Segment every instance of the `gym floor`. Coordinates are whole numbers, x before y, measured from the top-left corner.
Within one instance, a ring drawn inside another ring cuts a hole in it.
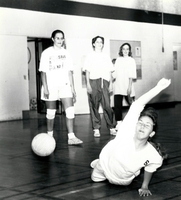
[[[36,134],[46,132],[46,123],[45,114],[30,113],[29,119],[20,120],[14,121],[0,122],[0,199],[11,200],[54,200],[58,199],[65,200],[72,200],[76,199],[83,200],[99,200],[135,200],[139,199],[154,200],[181,200],[181,104],[177,103],[157,108],[159,116],[159,128],[155,140],[160,143],[166,149],[169,156],[160,169],[154,174],[149,187],[153,195],[148,197],[139,197],[138,190],[142,184],[143,174],[143,170],[139,177],[135,178],[131,185],[127,186],[119,186],[113,185],[108,182],[95,183],[91,181],[90,177],[91,173],[90,162],[98,157],[100,151],[106,142],[114,137],[110,136],[103,117],[102,121],[101,138],[94,138],[93,136],[90,119],[90,115],[76,115],[75,122],[75,132],[78,137],[84,141],[83,145],[77,146],[68,146],[67,141],[67,134],[65,124],[65,115],[57,115],[55,121],[55,128],[54,135],[56,142],[56,148],[53,154],[47,157],[40,157],[35,155],[31,149],[31,142]]]

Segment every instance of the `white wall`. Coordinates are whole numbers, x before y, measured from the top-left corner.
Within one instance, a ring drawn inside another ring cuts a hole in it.
[[[27,110],[28,106],[28,85],[27,62],[27,40],[25,36],[5,36],[0,35],[0,72],[1,70],[0,77],[0,121],[5,120],[19,119],[22,118],[22,110]]]
[[[180,83],[180,80],[173,80],[173,67],[172,52],[173,42],[181,43],[181,39],[180,35],[181,31],[181,27],[173,26],[164,26],[164,35],[162,35],[162,26],[155,24],[141,23],[126,21],[102,19],[86,17],[62,15],[13,9],[0,8],[0,37],[3,42],[3,46],[0,42],[0,51],[2,56],[0,58],[0,65],[2,73],[0,75],[0,87],[6,88],[8,87],[12,92],[14,87],[18,88],[18,96],[10,92],[9,96],[4,95],[6,89],[1,89],[0,97],[4,96],[0,103],[2,112],[1,119],[2,120],[13,118],[21,118],[21,111],[29,109],[28,102],[29,96],[27,79],[24,81],[24,75],[27,75],[28,70],[27,61],[27,50],[26,37],[41,37],[49,38],[53,30],[58,29],[62,29],[65,33],[67,40],[67,47],[73,57],[75,68],[75,83],[77,94],[76,113],[89,113],[86,90],[81,86],[81,58],[91,50],[91,39],[98,34],[104,36],[106,40],[105,47],[105,51],[109,52],[109,39],[120,40],[130,40],[141,41],[142,53],[142,80],[137,80],[136,85],[136,96],[138,97],[153,86],[157,80],[164,76],[165,77],[170,78],[176,83]],[[175,101],[175,96],[172,84],[168,89],[164,91],[164,95],[159,95],[153,102],[162,101],[160,102]],[[16,110],[13,115],[12,110],[8,111],[8,106],[4,107],[1,102],[5,102],[10,99],[15,102],[14,103]],[[10,72],[11,78],[8,83],[5,83],[4,78],[8,68],[12,70],[12,62],[13,64],[13,71]],[[162,54],[162,36],[164,36],[164,42],[165,52]],[[181,100],[181,94],[179,96],[177,100]],[[9,52],[8,56],[3,52]],[[19,104],[20,98],[23,103]],[[7,39],[8,45],[4,40]],[[4,69],[5,63],[6,65],[6,69]],[[21,82],[16,81],[22,79]]]

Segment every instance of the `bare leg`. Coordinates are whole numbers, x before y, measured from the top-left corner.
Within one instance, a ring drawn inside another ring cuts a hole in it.
[[[49,132],[53,131],[54,125],[54,119],[48,119],[47,117],[47,131]],[[56,109],[56,101],[46,101],[46,108],[49,109]]]
[[[66,114],[66,122],[68,133],[68,144],[71,145],[75,145],[82,144],[83,142],[75,136],[74,131],[74,111],[72,110],[71,109],[73,106],[73,99],[71,98],[62,98],[62,103],[63,103]],[[69,109],[70,108],[70,112],[66,109]],[[68,118],[67,116],[68,114]]]
[[[68,132],[69,133],[75,132],[74,131],[73,129],[74,125],[74,118],[70,119],[66,117],[66,124]],[[67,111],[65,110],[69,107],[72,107],[73,105],[73,99],[71,98],[62,98],[62,102],[64,107],[65,112]]]
[[[53,131],[54,123],[54,119],[49,120],[51,119],[47,119],[47,131],[49,132]]]

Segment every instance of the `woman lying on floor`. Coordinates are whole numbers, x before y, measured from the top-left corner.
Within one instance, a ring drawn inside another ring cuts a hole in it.
[[[167,88],[172,81],[164,78],[158,82],[156,86],[143,95],[132,104],[118,131],[117,136],[106,145],[102,150],[99,156],[99,159],[92,161],[91,166],[93,170],[91,177],[94,182],[98,182],[103,181],[107,179],[110,183],[118,185],[128,185],[132,182],[134,178],[140,174],[140,170],[144,167],[144,179],[141,187],[139,190],[139,196],[147,196],[152,195],[148,187],[150,181],[153,173],[161,166],[163,161],[164,157],[148,140],[155,135],[155,130],[157,123],[157,115],[156,111],[152,108],[150,108],[143,110],[146,104],[163,90]]]

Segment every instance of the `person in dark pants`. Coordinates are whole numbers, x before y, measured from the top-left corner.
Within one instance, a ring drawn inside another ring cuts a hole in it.
[[[116,121],[117,121],[116,130],[118,130],[119,126],[123,119],[122,112],[123,102],[123,97],[130,106],[135,97],[135,93],[133,80],[137,78],[136,73],[136,65],[135,61],[132,57],[131,46],[129,43],[125,43],[120,47],[119,52],[119,56],[116,60],[115,65],[115,70],[114,74],[115,78],[114,87],[114,109]]]
[[[83,71],[84,70],[86,72],[86,76],[87,90],[91,117],[93,130],[94,134],[94,137],[100,137],[101,119],[99,112],[99,107],[100,103],[101,103],[103,110],[104,117],[106,121],[107,125],[107,127],[110,131],[111,136],[112,135],[116,135],[115,125],[114,120],[114,113],[110,105],[110,92],[112,92],[112,73],[114,70],[111,60],[109,56],[102,52],[104,45],[104,38],[100,36],[97,36],[92,39],[93,52],[90,53],[86,58]]]

